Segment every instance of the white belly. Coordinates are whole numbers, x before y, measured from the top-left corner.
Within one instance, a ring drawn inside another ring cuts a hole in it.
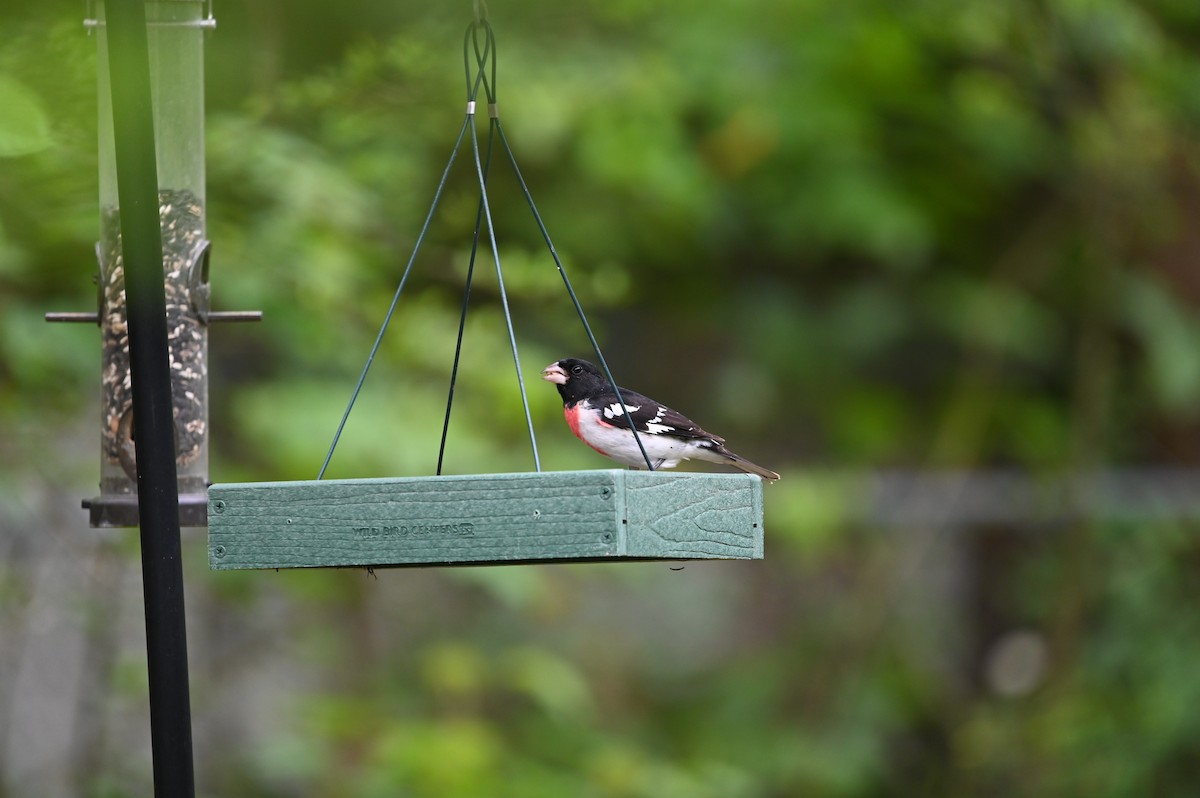
[[[633,435],[628,429],[615,427],[600,421],[596,414],[578,406],[565,411],[569,426],[578,437],[594,449],[623,465],[635,468],[646,469],[646,462]],[[683,439],[659,433],[641,432],[639,437],[654,468],[673,468],[682,460],[704,455],[709,452],[708,442],[697,439]]]

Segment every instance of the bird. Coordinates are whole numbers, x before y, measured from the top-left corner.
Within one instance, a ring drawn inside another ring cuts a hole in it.
[[[676,467],[681,460],[693,459],[733,466],[771,482],[781,479],[779,474],[752,462],[726,448],[723,439],[706,431],[681,413],[642,394],[620,387],[620,401],[611,384],[594,364],[578,358],[565,358],[549,365],[542,372],[542,379],[555,384],[564,404],[564,415],[572,433],[595,451],[633,469],[646,469],[648,458],[654,469]],[[643,457],[626,416],[626,409],[634,424],[647,456]]]

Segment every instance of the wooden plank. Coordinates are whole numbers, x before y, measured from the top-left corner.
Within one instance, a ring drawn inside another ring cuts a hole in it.
[[[750,474],[689,474],[686,480],[661,480],[656,473],[628,471],[620,473],[625,483],[624,491],[627,546],[625,553],[631,556],[710,558],[762,559],[764,554],[762,529],[763,517],[762,481]]]
[[[757,478],[742,474],[647,473],[618,470],[585,471],[378,479],[216,484],[209,489],[209,560],[212,569],[431,565],[637,558],[697,559],[762,557],[762,486]]]

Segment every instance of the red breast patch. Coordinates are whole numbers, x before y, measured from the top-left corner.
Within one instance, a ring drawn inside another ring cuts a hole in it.
[[[564,406],[564,416],[570,429],[574,435],[602,455],[608,456],[606,452],[591,444],[581,433],[580,427],[581,421],[581,408],[579,404],[568,407]]]

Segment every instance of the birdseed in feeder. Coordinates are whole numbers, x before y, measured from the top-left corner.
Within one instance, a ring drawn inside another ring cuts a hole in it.
[[[177,459],[179,467],[195,462],[206,449],[207,422],[206,333],[200,317],[201,292],[206,290],[204,220],[204,208],[200,200],[189,190],[160,190],[159,195],[167,327]],[[102,212],[102,230],[99,257],[102,286],[103,396],[103,453],[108,462],[120,465],[131,480],[135,478],[132,414],[132,402],[126,298],[119,208],[109,207]],[[193,486],[203,491],[204,485]]]

